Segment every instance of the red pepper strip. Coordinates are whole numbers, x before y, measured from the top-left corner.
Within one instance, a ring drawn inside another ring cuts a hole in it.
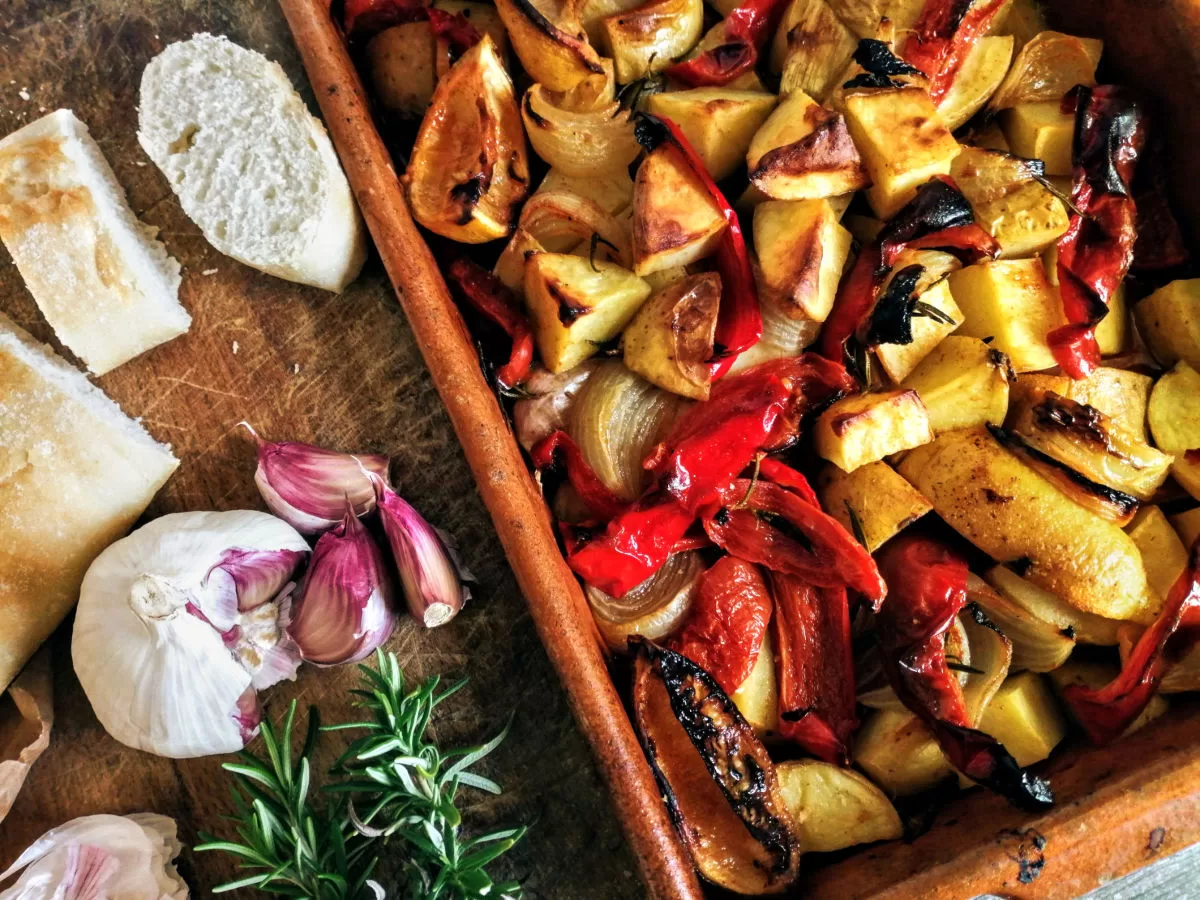
[[[478,43],[482,38],[480,31],[461,13],[454,14],[429,6],[427,13],[431,29],[435,37],[446,40],[457,57]]]
[[[756,566],[726,555],[716,562],[702,577],[688,618],[679,635],[669,646],[705,669],[728,695],[736,691],[749,676],[757,660],[771,618],[772,600],[765,581]]]
[[[587,583],[614,597],[622,597],[661,567],[694,522],[695,516],[685,510],[669,496],[659,495],[639,502],[611,520],[604,533],[569,552],[568,561],[571,568]]]
[[[747,0],[732,11],[723,21],[725,42],[702,53],[690,60],[674,64],[665,71],[667,75],[692,87],[723,86],[756,66],[762,46],[772,30],[771,23],[777,21],[788,0]]]
[[[793,468],[774,458],[766,457],[759,462],[759,474],[762,479],[772,482],[793,491],[806,502],[820,508],[818,497],[805,476]]]
[[[1080,85],[1063,102],[1074,102],[1076,111],[1073,151],[1073,206],[1083,215],[1072,213],[1069,228],[1057,242],[1060,294],[1068,324],[1050,332],[1048,342],[1057,362],[1066,373],[1077,380],[1088,376],[1100,362],[1100,352],[1093,332],[1108,311],[1108,305],[1131,265],[1136,234],[1136,210],[1131,191],[1135,166],[1145,140],[1145,119],[1141,107],[1126,89],[1109,86],[1090,88]]]
[[[712,546],[712,542],[707,535],[701,532],[697,534],[686,534],[673,545],[671,549],[671,554],[706,549]]]
[[[929,93],[935,104],[940,102],[949,90],[970,52],[976,45],[1007,0],[927,0],[912,34],[904,48],[904,59],[929,77]]]
[[[511,388],[523,381],[529,373],[533,356],[533,336],[529,323],[510,290],[491,273],[466,258],[458,258],[449,265],[448,274],[474,309],[505,332],[511,340],[511,350],[508,360],[494,371],[501,386]]]
[[[426,8],[420,0],[345,0],[343,16],[343,29],[345,34],[356,39],[368,38],[389,27],[407,22],[418,21],[426,17]]]
[[[945,661],[945,634],[966,602],[968,569],[965,560],[938,543],[923,537],[902,535],[887,544],[879,554],[879,565],[888,586],[888,596],[876,616],[885,671],[901,702],[929,727],[951,764],[964,774],[1023,806],[1036,809],[1049,806],[1054,800],[1048,783],[1023,771],[999,742],[970,726],[961,688]]]
[[[773,572],[770,580],[775,603],[775,613],[772,623],[773,648],[775,653],[780,716],[779,733],[819,758],[831,763],[848,765],[847,744],[857,724],[855,714],[855,682],[849,608],[846,590],[842,587],[817,588],[798,578]]]
[[[852,269],[839,285],[831,312],[821,329],[818,349],[822,356],[833,361],[842,362],[846,343],[856,332],[860,323],[868,316],[874,305],[876,288],[882,279],[879,274],[882,264],[880,245],[872,242],[862,247]]]
[[[1119,737],[1143,711],[1156,692],[1164,674],[1200,641],[1200,538],[1192,544],[1187,567],[1173,585],[1158,617],[1141,635],[1117,677],[1101,689],[1072,684],[1063,690],[1064,701],[1095,743],[1107,743]]]
[[[781,573],[798,577],[817,587],[829,588],[847,586],[859,592],[877,609],[888,590],[871,556],[845,529],[839,522],[788,489],[770,482],[739,479],[724,492],[724,505],[711,507],[702,515],[702,523],[713,542],[733,555]]]
[[[713,382],[722,377],[733,364],[738,355],[756,344],[762,336],[762,320],[754,274],[738,215],[709,174],[703,162],[678,126],[668,118],[642,113],[634,133],[649,153],[667,141],[681,154],[687,166],[702,184],[720,210],[726,226],[717,249],[716,260],[722,283],[722,298],[715,335],[713,359],[709,362]]]
[[[555,467],[564,469],[569,482],[589,510],[603,521],[608,521],[623,512],[629,505],[604,484],[586,460],[579,448],[565,431],[558,430],[538,442],[531,451],[532,462],[538,470]]]

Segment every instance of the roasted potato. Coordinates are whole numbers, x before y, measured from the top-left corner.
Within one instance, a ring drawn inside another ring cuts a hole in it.
[[[1150,586],[1161,597],[1165,598],[1188,564],[1188,551],[1167,518],[1157,506],[1149,505],[1142,507],[1126,531],[1140,552]]]
[[[985,580],[999,593],[1035,618],[1053,624],[1078,642],[1102,646],[1110,646],[1116,644],[1122,622],[1084,612],[1068,604],[1058,596],[1036,585],[1004,566],[995,566],[985,574]]]
[[[1171,469],[1173,477],[1192,497],[1200,499],[1200,460],[1188,459],[1188,450],[1200,448],[1200,374],[1182,359],[1171,371],[1161,377],[1154,386],[1147,410],[1149,425],[1156,445],[1162,450],[1175,456]]]
[[[761,735],[773,732],[778,725],[778,698],[775,660],[769,632],[766,632],[753,668],[745,680],[730,696],[738,710],[755,731]]]
[[[907,344],[884,343],[876,346],[875,355],[891,380],[897,383],[902,381],[948,336],[963,322],[963,313],[956,304],[946,280],[941,280],[919,295],[920,302],[940,312],[948,321],[942,321],[929,315],[913,316],[911,323],[912,341]],[[901,271],[899,262],[895,271]]]
[[[607,55],[614,59],[616,78],[619,83],[626,84],[668,67],[697,43],[703,32],[703,0],[649,0],[633,9],[608,16],[600,21],[601,44]]]
[[[726,226],[722,213],[703,185],[687,166],[677,149],[665,143],[646,157],[638,168],[634,185],[632,234],[635,272],[640,275],[696,262],[713,252]]]
[[[1147,440],[1146,415],[1153,379],[1147,375],[1127,370],[1101,366],[1085,379],[1075,380],[1065,375],[1023,374],[1017,377],[1011,388],[1011,407],[1015,410],[1020,409],[1034,397],[1048,391],[1093,407],[1103,413],[1132,437],[1143,442]]]
[[[624,212],[632,205],[633,193],[633,182],[626,169],[603,173],[593,172],[586,176],[570,175],[558,169],[550,168],[534,195],[543,191],[562,191],[576,194],[591,200],[607,212],[614,215]]]
[[[1200,534],[1200,507],[1170,516],[1169,521],[1186,547],[1190,548]]]
[[[821,457],[830,461],[847,473],[869,463],[880,460],[889,455],[925,444],[933,438],[926,409],[916,391],[910,389],[863,394],[845,398],[833,404],[819,417],[815,430],[815,447]]]
[[[873,553],[888,540],[931,510],[929,502],[885,462],[880,461],[866,464],[848,473],[832,464],[823,465],[815,484],[823,508],[852,534],[860,535],[867,549]]]
[[[1063,316],[1057,293],[1048,281],[1041,260],[1034,259],[987,261],[966,267],[949,275],[949,288],[965,318],[957,334],[992,340],[991,346],[1007,354],[1016,372],[1038,371],[1057,365],[1047,341],[1047,334],[1062,322]]]
[[[872,183],[867,192],[867,199],[874,213],[881,218],[891,218],[916,195],[917,189],[935,175],[948,174],[960,148],[925,91],[915,87],[872,89],[849,92],[844,96],[846,123]]]
[[[950,88],[936,107],[946,125],[951,131],[958,129],[980,110],[1000,85],[1008,71],[1014,53],[1014,38],[1010,36],[987,36],[982,38],[968,54]]]
[[[536,342],[544,364],[553,374],[566,371],[594,354],[601,344],[617,336],[650,294],[650,286],[631,272],[611,263],[590,261],[584,257],[553,253],[539,253],[529,258],[525,267],[524,286],[527,305],[533,322]]]
[[[716,180],[723,180],[739,168],[755,134],[774,108],[776,101],[775,95],[762,92],[709,87],[653,94],[646,103],[649,113],[668,118],[677,124],[704,162],[709,174]]]
[[[507,30],[494,5],[473,0],[434,0],[433,6],[452,15],[461,15],[482,34],[488,34],[496,44],[497,52],[502,59],[506,57],[509,47],[509,43]],[[450,60],[450,47],[444,39],[439,39],[438,62],[445,58],[448,66]]]
[[[801,91],[795,90],[785,97],[756,132],[749,146],[746,157],[750,181],[768,196],[778,199],[801,200],[836,196],[857,190],[868,183],[866,171],[843,116],[821,106]]]
[[[1002,447],[984,427],[949,432],[907,454],[897,469],[928,499],[936,512],[969,541],[1000,562],[1029,561],[1028,579],[1081,610],[1109,618],[1149,622],[1162,602],[1151,592],[1137,547],[1121,529],[1076,505],[1038,474]]]
[[[979,724],[980,729],[1000,741],[1021,767],[1045,760],[1066,735],[1066,723],[1050,688],[1042,676],[1033,672],[1024,672],[1008,677],[985,709]]]
[[[1200,279],[1176,280],[1154,292],[1137,304],[1134,311],[1139,333],[1155,357],[1165,366],[1173,366],[1182,359],[1195,369],[1200,369]]]
[[[782,72],[780,92],[785,95],[798,90],[822,101],[832,88],[836,79],[847,67],[859,39],[838,17],[826,0],[791,0],[773,38],[770,63],[773,71]]]
[[[1099,663],[1070,660],[1060,668],[1050,673],[1049,677],[1060,696],[1064,687],[1077,683],[1092,688],[1099,688],[1111,682],[1119,673],[1117,666]],[[1139,730],[1154,719],[1162,715],[1168,708],[1168,700],[1160,694],[1155,694],[1141,714],[1123,731],[1122,738]]]
[[[588,41],[582,26],[574,12],[574,4],[565,0],[496,0],[495,7],[510,37],[513,48],[523,67],[533,80],[551,91],[569,91],[585,78],[605,74],[599,57]],[[466,92],[468,98],[475,95]]]
[[[1072,145],[1074,129],[1074,115],[1062,112],[1060,100],[1042,102],[1020,103],[1001,113],[1001,121],[1005,136],[1012,152],[1018,156],[1044,161],[1046,175],[1070,175],[1072,170]]]
[[[525,268],[527,260],[537,253],[542,252],[546,249],[529,233],[518,227],[495,263],[494,272],[503,283],[519,297],[524,297]]]
[[[856,845],[900,838],[903,832],[902,823],[893,805],[881,790],[857,772],[815,759],[787,761],[777,766],[777,775],[784,801],[793,817],[802,852],[832,852]]]
[[[427,21],[404,23],[385,29],[372,37],[365,48],[366,62],[375,96],[383,108],[405,117],[420,117],[430,104],[438,77],[435,64],[435,39]]]
[[[782,308],[796,317],[822,322],[827,318],[834,302],[838,286],[851,246],[851,235],[838,222],[834,209],[827,200],[786,201],[772,200],[758,204],[754,209],[753,232],[764,289],[775,297]]]
[[[464,243],[480,243],[509,235],[515,210],[526,195],[529,183],[528,159],[524,132],[510,79],[490,37],[486,36],[466,53],[437,84],[430,108],[422,121],[404,178],[414,219],[433,232]]]
[[[946,759],[936,741],[924,724],[913,714],[905,710],[878,710],[868,715],[855,737],[852,758],[870,777],[873,782],[881,787],[891,796],[904,797],[930,789],[954,774],[954,770]]]
[[[1037,255],[1055,242],[1067,229],[1070,220],[1064,205],[1051,193],[1030,177],[1028,163],[1001,151],[965,146],[952,165],[951,175],[972,206],[977,222],[997,240],[1001,248],[1001,258],[1018,258]]]
[[[902,386],[916,390],[926,407],[932,429],[937,434],[957,429],[987,424],[999,425],[1003,423],[1009,403],[1010,364],[1006,355],[974,337],[951,335],[942,340],[903,381]]]
[[[704,400],[708,398],[712,372],[708,364],[714,350],[714,336],[721,297],[721,279],[715,272],[688,276],[669,285],[646,301],[625,330],[623,340],[625,365],[648,381],[664,389],[693,399]]]
[[[635,9],[642,4],[645,0],[579,0],[576,4],[576,10],[580,23],[586,32],[593,47],[602,47],[604,40],[602,25],[603,19],[616,14],[628,12]]]

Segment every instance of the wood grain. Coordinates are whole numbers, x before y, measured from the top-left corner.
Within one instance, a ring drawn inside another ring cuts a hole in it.
[[[172,443],[183,464],[147,515],[188,509],[262,507],[251,480],[254,455],[235,424],[245,417],[267,435],[315,441],[328,446],[390,453],[405,495],[433,521],[456,535],[480,583],[472,602],[453,626],[426,634],[405,623],[391,643],[411,676],[471,674],[472,683],[435,722],[439,739],[468,741],[491,735],[514,713],[512,736],[483,768],[506,788],[499,799],[466,794],[468,822],[482,826],[529,823],[530,835],[498,869],[503,876],[522,878],[534,898],[634,898],[644,895],[598,777],[515,584],[448,420],[378,259],[343,296],[300,287],[251,270],[215,253],[183,214],[166,183],[135,142],[137,87],[144,64],[168,43],[201,31],[219,32],[280,62],[311,102],[311,90],[275,0],[5,0],[0,5],[0,134],[6,134],[52,108],[70,106],[92,128],[139,216],[156,227],[185,270],[182,300],[196,319],[189,334],[97,379],[103,388],[159,438]],[[57,636],[57,719],[51,747],[34,768],[15,809],[0,827],[0,870],[42,831],[80,814],[154,809],[179,819],[186,844],[195,843],[197,829],[221,830],[220,815],[232,812],[219,759],[171,762],[121,747],[102,731],[71,672],[67,630]],[[276,715],[291,697],[320,705],[327,719],[349,717],[344,691],[356,680],[351,670],[304,668],[298,682],[269,692],[267,713]],[[43,340],[53,338],[7,255],[0,248],[0,309]],[[184,853],[183,871],[199,898],[233,873],[226,857]]]

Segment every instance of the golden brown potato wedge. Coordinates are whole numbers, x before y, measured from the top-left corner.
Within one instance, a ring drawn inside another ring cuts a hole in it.
[[[712,373],[708,361],[713,355],[715,330],[721,297],[721,281],[718,273],[703,273],[684,277],[651,296],[644,304],[624,331],[623,344],[625,365],[650,382],[668,391],[698,400],[708,399]]]
[[[435,39],[427,21],[403,23],[386,29],[371,38],[366,47],[366,62],[375,97],[383,108],[405,117],[418,117],[423,115],[432,98],[437,79],[435,63]]]
[[[1070,501],[1051,484],[1002,447],[984,427],[949,432],[905,455],[897,470],[927,498],[942,518],[973,544],[1000,562],[1029,561],[1028,578],[1078,609],[1108,618],[1149,622],[1162,603],[1149,588],[1144,567],[1135,545],[1122,530]]]
[[[697,177],[687,166],[678,150],[665,143],[648,155],[639,166],[635,180],[632,225],[634,269],[639,275],[696,262],[713,252],[726,226],[722,213]]]
[[[801,848],[805,852],[832,852],[856,845],[901,838],[903,831],[902,823],[894,807],[883,792],[858,772],[814,759],[786,761],[776,768],[784,800],[796,825]]]
[[[1017,372],[1038,371],[1056,366],[1056,362],[1047,342],[1047,334],[1062,322],[1062,311],[1057,293],[1048,281],[1041,260],[1033,259],[987,261],[966,267],[949,275],[949,288],[965,318],[957,334],[983,339],[992,338],[991,346],[1006,353]]]
[[[509,35],[513,48],[523,67],[533,80],[551,91],[567,91],[589,76],[602,75],[604,71],[598,55],[588,42],[586,34],[574,11],[574,4],[568,0],[495,0],[496,9]]]
[[[602,24],[603,19],[619,13],[629,12],[642,4],[645,0],[579,0],[576,5],[577,14],[581,24],[588,36],[593,47],[602,47],[604,39]]]
[[[980,729],[1000,741],[1020,766],[1024,767],[1048,758],[1052,751],[1066,736],[1066,721],[1044,677],[1033,672],[1023,672],[1008,678],[986,708],[980,721]]]
[[[750,674],[730,697],[740,713],[760,736],[776,730],[778,723],[778,698],[775,662],[770,633],[766,632],[753,668]]]
[[[1187,566],[1188,551],[1167,518],[1157,506],[1149,505],[1143,506],[1126,530],[1140,552],[1151,588],[1163,598],[1167,596],[1171,588]]]
[[[1188,451],[1200,448],[1200,374],[1182,359],[1171,371],[1162,376],[1154,386],[1147,411],[1148,422],[1156,445],[1162,450],[1175,456],[1172,466],[1172,474],[1182,487],[1195,498],[1200,498],[1200,461],[1188,457]]]
[[[584,257],[553,253],[539,253],[527,259],[524,286],[527,305],[533,322],[537,345],[544,364],[553,373],[564,372],[596,353],[599,345],[616,337],[635,314],[650,292],[650,286],[628,270],[607,262],[591,262]]]
[[[608,16],[600,21],[601,45],[614,60],[617,82],[627,84],[650,73],[664,70],[685,54],[700,40],[703,30],[703,0],[649,0],[635,8]]]
[[[922,722],[908,710],[878,710],[868,715],[855,737],[853,755],[856,764],[864,770],[873,782],[895,797],[905,797],[930,789],[954,774],[954,770],[946,759],[936,741]]]
[[[860,189],[868,184],[867,173],[843,116],[821,106],[801,91],[797,90],[787,95],[760,127],[750,143],[746,158],[751,183],[769,196],[778,199],[799,200],[838,196]]]
[[[893,390],[847,397],[833,404],[819,417],[815,430],[815,447],[821,457],[830,461],[847,473],[869,463],[880,460],[889,455],[925,444],[933,438],[926,409],[915,390]]]
[[[1059,100],[1018,104],[1000,114],[1005,136],[1012,152],[1021,157],[1043,160],[1046,174],[1054,176],[1071,174],[1071,156],[1074,125],[1074,115],[1062,112]]]
[[[1000,85],[1008,71],[1014,52],[1014,38],[1010,36],[984,36],[969,53],[955,79],[937,107],[947,127],[952,131],[957,130],[979,111]]]
[[[1165,366],[1172,366],[1182,359],[1195,369],[1200,369],[1200,278],[1174,281],[1156,291],[1136,305],[1135,314],[1139,333],[1155,357]]]
[[[480,243],[509,235],[516,209],[529,191],[529,173],[525,137],[511,82],[491,38],[487,35],[466,53],[438,83],[430,107],[423,120],[403,179],[414,217],[424,228],[462,243]]]
[[[753,137],[775,107],[776,97],[765,92],[708,87],[654,94],[647,100],[647,109],[652,114],[668,118],[677,124],[703,161],[710,175],[716,180],[722,180],[732,174],[742,164]]]
[[[985,574],[985,580],[999,593],[1035,618],[1052,624],[1081,643],[1103,646],[1110,646],[1116,643],[1121,622],[1084,612],[1070,605],[1054,594],[1041,588],[1004,566],[995,566]]]
[[[929,502],[884,461],[866,464],[848,473],[830,463],[822,467],[815,484],[823,508],[852,534],[861,536],[867,549],[873,553],[888,540],[931,510]]]
[[[906,344],[883,343],[876,346],[875,354],[890,379],[897,383],[904,381],[930,353],[962,323],[964,316],[956,303],[946,280],[941,280],[919,294],[919,301],[939,312],[940,317],[914,315],[911,324],[911,341]],[[903,271],[899,260],[895,272]]]
[[[827,200],[784,201],[772,200],[758,204],[754,209],[753,230],[763,288],[774,297],[785,312],[790,311],[794,317],[823,322],[832,308],[838,286],[851,246],[851,235],[838,222],[836,212]]]
[[[931,426],[936,434],[957,429],[988,424],[999,425],[1003,423],[1009,403],[1011,367],[1006,354],[989,346],[977,338],[955,334],[946,337],[929,353],[903,381],[903,386],[917,391],[926,407]]]
[[[1120,673],[1116,666],[1103,663],[1070,660],[1060,668],[1048,674],[1060,696],[1064,687],[1077,684],[1092,688],[1099,688],[1111,682]],[[1155,694],[1141,714],[1122,732],[1122,737],[1130,735],[1167,711],[1169,705],[1167,699],[1160,694]]]
[[[1169,520],[1185,546],[1190,548],[1200,534],[1200,507],[1170,516]]]

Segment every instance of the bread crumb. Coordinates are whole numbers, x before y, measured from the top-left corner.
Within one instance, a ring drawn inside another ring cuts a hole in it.
[[[214,274],[218,273],[219,269],[215,268],[210,269],[202,270],[201,274],[204,276],[210,276]]]
[[[233,355],[237,355],[239,351],[239,343],[236,339],[232,343],[232,351]]]
[[[138,167],[146,167],[148,164],[144,161],[143,161],[137,160],[139,161],[135,161],[135,165]]]
[[[22,88],[18,91],[18,95],[22,100],[27,101],[31,100],[31,96],[27,88]]]
[[[301,368],[300,364],[297,362],[293,364],[292,370],[294,375],[299,374]]]

